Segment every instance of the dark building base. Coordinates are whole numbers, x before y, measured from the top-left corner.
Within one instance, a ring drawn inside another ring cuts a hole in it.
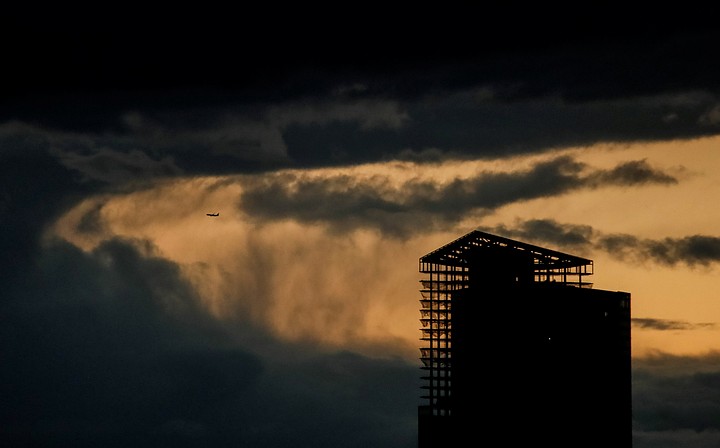
[[[500,289],[472,288],[460,291],[453,297],[452,399],[451,416],[435,416],[419,408],[419,448],[441,448],[466,447],[470,441],[493,440],[496,446],[550,446],[557,448],[592,446],[627,448],[632,447],[630,323],[629,294],[625,293],[538,283],[531,285]]]

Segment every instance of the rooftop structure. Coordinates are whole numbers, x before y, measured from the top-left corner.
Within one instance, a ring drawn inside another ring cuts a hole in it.
[[[419,447],[457,447],[485,425],[486,430],[497,431],[518,424],[518,415],[526,418],[528,432],[517,433],[507,442],[530,443],[522,434],[531,434],[559,447],[571,446],[584,436],[620,447],[631,447],[630,354],[630,293],[596,290],[587,278],[594,273],[592,260],[478,231],[473,231],[421,257],[418,270],[426,276],[421,281],[420,317],[422,346],[420,350],[424,381],[422,399],[426,402],[419,407]]]

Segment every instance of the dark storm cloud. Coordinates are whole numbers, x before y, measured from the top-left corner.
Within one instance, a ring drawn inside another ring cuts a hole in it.
[[[411,231],[430,230],[447,225],[470,213],[488,213],[497,208],[516,202],[559,195],[582,188],[597,188],[616,185],[631,186],[652,183],[664,184],[677,182],[673,177],[651,167],[644,161],[627,162],[611,170],[592,169],[570,157],[564,156],[535,164],[528,170],[509,172],[482,172],[468,179],[456,179],[446,184],[414,179],[395,187],[384,177],[376,176],[368,181],[357,179],[348,175],[338,175],[330,177],[312,177],[301,174],[284,174],[260,178],[248,183],[240,201],[240,208],[254,219],[278,219],[291,218],[306,222],[324,222],[337,229],[360,227],[374,227],[396,236]],[[553,234],[552,228],[545,235]]]
[[[296,446],[319,447],[348,446],[360,448],[370,446],[413,448],[417,446],[417,407],[419,400],[417,392],[420,386],[417,367],[399,359],[375,360],[347,352],[340,352],[323,355],[310,355],[298,360],[281,363],[282,376],[275,376],[273,371],[269,376],[275,381],[267,384],[268,398],[273,401],[262,408],[263,415],[257,417],[257,426],[263,428],[262,421],[278,421],[279,425],[257,440],[267,440],[273,446],[292,447]],[[278,427],[285,422],[292,426],[286,428]]]
[[[571,247],[583,250],[591,243],[594,233],[593,227],[586,225],[561,224],[556,221],[547,219],[535,219],[520,222],[515,227],[511,228],[502,225],[486,230],[510,238],[526,241],[541,241],[565,248]]]
[[[693,323],[682,321],[660,319],[642,318],[632,318],[632,325],[637,328],[653,330],[668,331],[686,330],[705,329],[713,328],[717,325],[713,323]]]
[[[502,99],[496,86],[479,86],[471,89],[397,102],[408,117],[397,129],[363,130],[352,123],[326,125],[289,126],[284,134],[290,156],[300,164],[334,164],[396,159],[420,161],[451,158],[456,159],[503,157],[521,154],[530,154],[560,148],[591,145],[606,142],[614,143],[646,142],[668,139],[684,139],[717,134],[719,127],[704,120],[708,110],[718,105],[718,95],[703,93],[687,93],[648,98],[619,99],[573,103],[553,95],[537,98]]]
[[[303,27],[288,40],[263,39],[246,27],[216,28],[189,33],[164,19],[169,32],[139,28],[93,27],[87,23],[61,30],[52,22],[45,30],[36,23],[8,33],[8,40],[17,44],[6,58],[14,82],[6,81],[0,121],[18,120],[52,130],[83,134],[104,142],[96,146],[116,157],[134,154],[130,166],[142,161],[164,174],[170,160],[176,168],[190,174],[246,172],[286,167],[341,165],[391,159],[482,158],[526,154],[570,146],[691,138],[718,134],[719,64],[711,62],[718,31],[695,26],[678,29],[634,24],[622,31],[599,23],[590,27],[585,19],[569,33],[565,22],[557,29],[525,23],[517,30],[457,26],[448,35],[429,33],[421,24],[387,21],[369,37],[367,30],[325,23],[313,30]],[[82,153],[83,161],[108,162],[109,157]],[[390,118],[393,126],[372,126],[377,117]],[[329,49],[328,38],[343,43],[343,52]],[[324,111],[335,119],[303,119]]]
[[[143,151],[136,149],[135,143],[121,138],[99,134],[84,134],[54,131],[25,123],[15,121],[0,124],[0,160],[9,158],[27,165],[28,174],[32,173],[32,158],[38,158],[67,169],[57,172],[69,186],[82,184],[86,191],[96,191],[105,184],[122,185],[128,183],[152,180],[156,178],[173,176],[181,173],[171,156],[164,155],[156,156],[152,150]]]
[[[0,126],[0,228],[0,245],[3,249],[3,255],[0,259],[0,278],[3,284],[28,281],[24,273],[32,262],[32,257],[38,249],[36,244],[45,225],[81,197],[92,192],[93,188],[90,184],[78,182],[74,175],[54,157],[50,155],[51,146],[46,139],[22,126],[10,125]]]
[[[255,20],[241,21],[234,13],[227,17],[199,9],[181,20],[171,20],[164,10],[112,22],[104,21],[102,26],[70,16],[61,21],[40,19],[8,25],[2,32],[13,45],[5,57],[14,69],[7,74],[17,93],[45,88],[51,91],[129,91],[150,94],[154,91],[192,87],[214,87],[221,92],[237,91],[251,98],[302,96],[328,93],[340,83],[348,86],[365,83],[362,92],[407,97],[490,84],[513,86],[512,97],[560,93],[572,99],[623,97],[639,92],[649,94],[669,90],[717,90],[716,65],[711,58],[718,29],[693,22],[673,27],[639,20],[623,21],[585,17],[561,21],[546,12],[529,20],[515,16],[505,21],[508,11],[487,10],[488,19],[479,27],[474,14],[434,7],[430,14],[386,11],[380,14],[373,8],[352,11],[356,20],[329,21],[303,14],[303,20],[275,17],[270,31]],[[269,17],[270,12],[248,12],[248,18]],[[268,34],[281,30],[287,38],[269,39]],[[49,76],[49,67],[64,67]],[[133,101],[135,96],[119,100]]]
[[[645,447],[662,447],[687,446],[689,440],[697,441],[697,446],[707,447],[715,446],[720,438],[720,359],[716,352],[702,356],[678,356],[659,354],[633,360],[633,414],[634,446]],[[683,437],[685,445],[675,445],[677,433],[689,432]]]
[[[68,245],[62,244],[49,248],[38,257],[38,268],[24,275],[35,277],[35,283],[2,302],[3,314],[10,325],[3,327],[3,350],[9,367],[1,370],[4,401],[1,408],[3,438],[12,446],[29,443],[44,446],[58,446],[70,442],[83,446],[105,442],[146,444],[166,422],[187,421],[190,426],[203,427],[206,422],[197,420],[229,395],[242,394],[260,373],[262,365],[256,358],[244,352],[223,347],[221,332],[200,308],[192,290],[178,278],[177,267],[120,241],[109,241],[88,256]]]
[[[633,446],[636,448],[682,448],[690,446],[694,448],[716,448],[720,442],[720,432],[712,430],[702,431],[699,432],[691,429],[683,430],[655,431],[647,431],[645,432],[637,431],[633,433]]]
[[[83,174],[87,179],[118,184],[128,183],[144,178],[164,177],[178,174],[181,172],[169,157],[159,161],[152,160],[146,153],[135,150],[128,153],[123,153],[106,149],[100,149],[92,154],[86,155],[71,152],[59,153],[59,158],[62,164]]]
[[[0,371],[0,438],[5,446],[188,446],[302,446],[325,447],[348,446],[413,447],[416,439],[417,367],[398,359],[372,359],[350,353],[331,354],[295,345],[284,345],[242,319],[229,324],[217,321],[202,308],[194,290],[179,276],[179,267],[154,255],[152,246],[142,242],[110,240],[88,254],[64,243],[53,244],[37,257],[35,269],[24,274],[35,281],[0,302],[4,323],[0,330],[4,366]]]
[[[630,235],[611,235],[600,236],[596,243],[597,247],[621,259],[649,260],[658,263],[670,266],[685,264],[691,267],[711,265],[720,261],[720,238],[706,235],[695,235],[679,238],[666,238],[658,240],[643,239]]]
[[[550,243],[563,248],[586,252],[591,249],[603,251],[618,259],[633,262],[652,262],[668,266],[683,264],[689,267],[707,267],[720,261],[720,237],[705,235],[693,235],[680,238],[648,239],[626,234],[605,234],[594,229],[590,226],[561,223],[551,219],[537,219],[517,223],[512,227],[502,225],[484,230],[511,238],[516,238],[538,243]],[[666,182],[662,173],[648,175],[649,178],[657,178],[660,183]]]
[[[63,140],[62,150],[69,162],[103,164],[104,171],[114,168],[120,173],[131,173],[128,168],[146,167],[147,174],[164,175],[180,171],[190,174],[215,174],[263,171],[284,167],[338,166],[389,160],[433,161],[451,159],[483,159],[541,152],[553,149],[607,142],[614,143],[645,142],[666,139],[683,139],[716,134],[720,128],[717,123],[702,119],[720,101],[712,94],[679,95],[640,100],[573,104],[554,97],[508,101],[498,98],[493,87],[455,92],[447,96],[430,96],[409,100],[367,96],[355,98],[343,94],[249,105],[244,103],[206,106],[191,103],[152,109],[142,103],[113,112],[104,126],[78,131],[70,127],[34,126],[36,130]],[[629,176],[633,167],[629,166],[617,176]],[[99,175],[96,167],[89,173]]]
[[[629,186],[648,183],[667,184],[675,184],[678,182],[676,178],[663,172],[650,167],[646,160],[639,160],[623,163],[610,170],[598,172],[595,176],[599,185],[610,184]]]
[[[238,318],[229,325],[208,315],[195,291],[181,278],[178,266],[159,257],[148,243],[111,240],[87,254],[66,243],[43,241],[43,232],[61,213],[85,197],[104,190],[107,183],[120,182],[130,170],[140,179],[164,158],[133,154],[131,145],[118,145],[108,154],[105,136],[59,132],[15,122],[5,124],[0,130],[0,187],[1,259],[0,341],[3,363],[0,374],[0,443],[4,446],[225,446],[235,444],[251,446],[300,446],[309,439],[312,447],[361,446],[413,447],[416,440],[417,367],[398,360],[373,359],[349,354],[336,356],[274,340],[266,331]],[[81,227],[89,231],[99,226],[97,208],[82,219]],[[330,371],[327,364],[346,366],[344,371]],[[357,401],[337,402],[337,396],[346,396]],[[315,375],[321,373],[325,381],[319,383]],[[293,363],[277,356],[286,353]]]

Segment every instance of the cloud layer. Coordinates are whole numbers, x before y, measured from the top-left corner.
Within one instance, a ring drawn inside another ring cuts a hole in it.
[[[693,446],[708,447],[716,445],[720,438],[720,428],[718,428],[718,405],[720,398],[717,382],[720,377],[717,353],[711,353],[701,357],[681,357],[659,353],[647,358],[634,361],[633,376],[634,447],[658,447]]]
[[[550,219],[539,219],[522,222],[515,227],[500,226],[491,230],[515,238],[546,242],[585,252],[592,250],[602,250],[617,259],[629,262],[651,262],[667,266],[685,265],[689,267],[708,267],[720,261],[720,237],[707,235],[692,235],[680,238],[649,239],[625,234],[607,234],[597,231],[588,225],[562,224]]]
[[[398,19],[371,10],[367,21],[325,20],[327,27],[313,27],[293,14],[286,24],[277,13],[210,18],[202,27],[198,7],[189,21],[168,19],[168,12],[143,10],[142,22],[94,22],[55,15],[26,14],[3,27],[5,79],[0,89],[0,288],[0,353],[0,442],[5,446],[204,446],[331,447],[416,447],[419,380],[416,357],[418,256],[509,206],[593,191],[677,189],[686,181],[652,157],[616,157],[610,166],[593,165],[582,157],[597,153],[596,143],[613,146],[619,154],[630,144],[660,141],[686,141],[719,134],[720,82],[716,55],[717,30],[700,27],[610,26],[606,23],[527,21],[519,28],[477,25],[477,15],[433,10],[433,21]],[[682,357],[670,354],[634,360],[635,447],[718,446],[718,356]],[[585,221],[567,224],[542,216],[487,226],[498,234],[581,251],[604,251],[625,262],[646,261],[677,269],[714,267],[720,256],[718,237],[698,230],[660,239],[606,231]],[[672,332],[712,328],[707,324],[649,317],[634,319],[635,328]],[[446,34],[435,29],[443,18],[455,28]],[[207,211],[221,211],[221,219],[208,221]],[[272,39],[281,28],[288,39]]]
[[[43,254],[33,275],[42,280],[25,289],[21,299],[3,301],[1,310],[9,323],[1,328],[5,361],[14,368],[0,371],[3,401],[0,405],[0,434],[7,445],[65,446],[130,445],[141,447],[162,445],[187,446],[224,445],[238,443],[249,445],[294,446],[301,440],[312,439],[315,446],[414,446],[417,367],[399,359],[372,359],[355,354],[315,351],[307,347],[280,344],[248,321],[235,321],[227,327],[206,312],[192,287],[181,277],[178,266],[152,255],[152,246],[112,239],[87,254],[67,244],[56,244]]]
[[[416,177],[400,183],[379,175],[366,179],[345,175],[315,176],[298,173],[287,173],[274,176],[264,176],[247,183],[239,203],[240,208],[252,218],[261,220],[292,219],[309,223],[324,223],[344,231],[360,227],[376,228],[384,233],[397,236],[446,228],[463,217],[486,214],[511,203],[556,196],[583,189],[592,189],[614,186],[628,187],[649,184],[674,184],[678,182],[673,176],[650,166],[645,160],[625,162],[611,169],[594,169],[568,156],[563,156],[535,163],[530,169],[507,171],[480,171],[467,178],[456,178],[441,182],[424,180]]]

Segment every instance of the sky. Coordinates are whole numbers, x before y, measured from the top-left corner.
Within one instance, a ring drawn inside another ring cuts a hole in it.
[[[720,61],[717,57],[718,29],[687,24],[679,27],[588,19],[508,22],[453,11],[408,17],[359,9],[326,15],[250,10],[235,15],[123,11],[86,20],[80,15],[20,16],[2,31],[7,49],[0,92],[0,320],[0,438],[5,446],[210,447],[416,447],[420,388],[418,258],[475,229],[592,259],[594,287],[632,293],[633,439],[635,448],[716,447],[720,444],[720,234]]]

